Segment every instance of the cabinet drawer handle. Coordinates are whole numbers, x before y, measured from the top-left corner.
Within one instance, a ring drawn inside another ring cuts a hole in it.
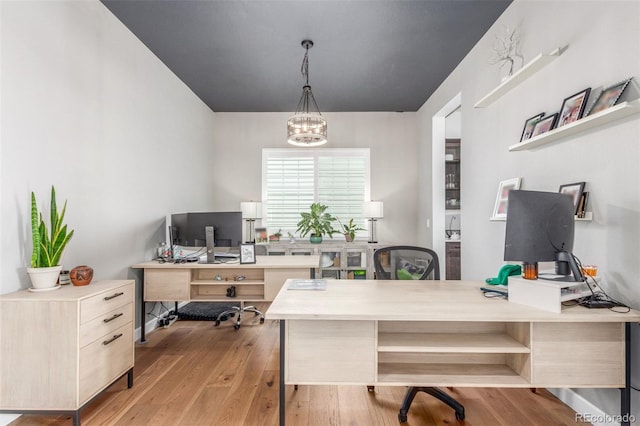
[[[105,345],[105,346],[111,343],[119,338],[123,336],[123,333],[119,333],[121,334],[115,335],[110,339],[105,341],[103,341],[103,345]]]
[[[123,313],[119,313],[115,314],[111,317],[103,320],[104,323],[107,323],[123,315]]]
[[[120,296],[124,294],[123,292],[121,292],[117,293],[113,294],[115,295],[104,297],[104,300],[107,301]]]

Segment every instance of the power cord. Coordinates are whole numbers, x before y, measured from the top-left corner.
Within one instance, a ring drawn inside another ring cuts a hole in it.
[[[607,308],[612,311],[618,313],[626,313],[630,311],[630,307],[608,295],[599,285],[593,276],[583,274],[584,281],[591,292],[591,296],[587,296],[576,300],[576,303],[587,308]],[[580,259],[572,253],[572,256],[577,266],[581,271],[584,270]],[[589,284],[589,280],[593,281],[593,286]],[[615,309],[617,308],[627,309],[625,310]],[[594,291],[595,287],[599,291]]]

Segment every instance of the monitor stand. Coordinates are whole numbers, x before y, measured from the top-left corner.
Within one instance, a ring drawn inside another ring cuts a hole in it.
[[[542,276],[538,276],[540,278],[552,281],[571,282],[583,282],[585,279],[578,266],[572,253],[565,251],[558,251],[555,256],[555,274],[557,275],[552,278],[546,278]]]

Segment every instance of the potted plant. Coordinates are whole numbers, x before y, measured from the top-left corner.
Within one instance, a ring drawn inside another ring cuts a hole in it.
[[[50,233],[44,220],[42,213],[38,211],[35,194],[31,192],[31,221],[33,249],[30,266],[27,270],[30,277],[33,289],[39,290],[55,288],[61,268],[60,262],[64,249],[75,231],[67,231],[67,225],[62,224],[66,210],[66,200],[60,213],[57,208],[55,189],[52,185],[50,204]]]
[[[310,207],[310,212],[301,212],[300,214],[302,218],[297,224],[298,227],[296,232],[300,232],[300,236],[303,237],[310,233],[310,243],[321,243],[323,235],[328,235],[332,239],[334,233],[338,232],[333,227],[331,223],[337,219],[325,211],[328,207],[319,203],[313,203]]]
[[[347,225],[342,224],[339,219],[336,218],[342,229],[342,233],[344,234],[346,242],[352,242],[355,238],[356,231],[363,230],[365,229],[358,226],[358,225],[354,223],[354,219],[352,217],[349,221]]]
[[[273,234],[269,235],[269,242],[273,243],[278,242],[279,242],[280,238],[282,235],[282,231],[280,228],[278,231]]]

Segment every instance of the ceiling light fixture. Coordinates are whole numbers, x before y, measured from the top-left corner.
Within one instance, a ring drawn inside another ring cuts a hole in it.
[[[297,146],[309,147],[321,145],[327,143],[327,124],[326,120],[321,114],[309,84],[309,74],[308,51],[313,45],[312,40],[303,40],[301,46],[305,49],[305,53],[301,68],[302,75],[305,80],[305,84],[303,87],[303,92],[294,115],[287,120],[288,143]]]

